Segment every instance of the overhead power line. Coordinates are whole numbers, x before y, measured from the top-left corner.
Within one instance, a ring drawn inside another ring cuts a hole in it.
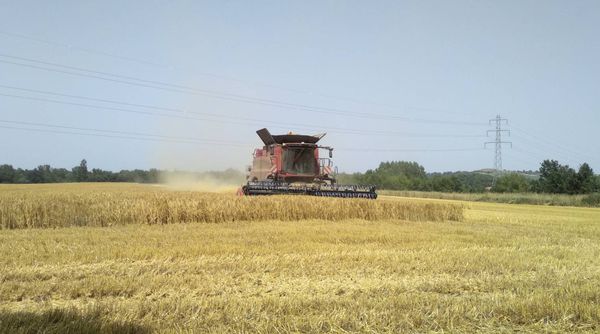
[[[182,113],[186,112],[183,109],[171,108],[156,106],[145,104],[139,104],[113,100],[101,98],[88,97],[79,95],[60,93],[43,90],[33,89],[0,84],[0,88],[22,91],[32,93],[48,95],[71,98],[75,99],[106,103],[137,107],[151,109],[168,111]]]
[[[211,143],[187,140],[172,140],[157,138],[153,138],[133,136],[123,135],[97,133],[85,132],[76,132],[61,130],[30,128],[7,126],[0,125],[0,128],[18,130],[32,132],[39,132],[61,134],[74,135],[89,136],[110,138],[129,139],[145,141],[177,143],[198,144],[222,145],[227,146],[242,146],[242,145],[225,143]],[[244,145],[243,146],[247,147],[250,145]],[[101,130],[95,130],[99,132]]]
[[[0,63],[8,64],[76,76],[85,77],[136,86],[194,95],[198,95],[230,101],[255,104],[288,109],[302,110],[311,112],[347,116],[361,118],[393,120],[421,123],[466,125],[479,126],[483,123],[438,120],[414,118],[399,116],[372,113],[356,112],[333,108],[306,105],[268,99],[250,97],[241,95],[202,89],[158,81],[143,79],[100,71],[65,65],[22,57],[0,54],[0,57],[37,64],[62,68],[59,69],[30,64],[4,60],[0,60]]]
[[[187,68],[183,68],[179,65],[175,66],[148,60],[116,54],[95,49],[77,46],[70,43],[63,43],[17,33],[4,31],[0,31],[0,35],[8,36],[14,38],[31,41],[48,45],[60,47],[72,51],[76,51],[103,56],[129,62],[137,63],[142,65],[171,70],[185,70],[187,73],[192,72],[197,75],[247,84],[247,85],[258,86],[312,96],[317,96],[333,100],[352,102],[358,104],[378,106],[390,109],[397,109],[404,108],[428,112],[437,113],[461,115],[471,115],[473,114],[455,112],[430,108],[416,107],[402,107],[385,103],[361,100],[359,99],[339,96],[318,92],[286,87],[267,83],[241,79],[230,76],[205,72],[201,72]]]
[[[36,101],[75,106],[88,108],[101,110],[125,112],[151,116],[156,116],[179,119],[186,120],[192,120],[214,122],[228,124],[235,124],[248,125],[248,122],[242,122],[229,119],[230,120],[222,120],[189,116],[184,113],[180,114],[171,114],[148,111],[128,109],[116,107],[100,106],[82,103],[61,101],[52,99],[17,95],[0,93],[0,96],[9,97],[19,99]],[[254,125],[262,125],[263,122],[256,121]]]
[[[20,125],[23,126],[33,126],[54,128],[68,130],[88,131],[106,133],[118,135],[123,135],[145,137],[150,137],[168,140],[173,140],[190,141],[209,144],[228,144],[246,146],[246,143],[230,141],[221,141],[209,139],[205,139],[196,137],[176,136],[161,135],[148,133],[113,130],[106,130],[93,128],[77,127],[44,123],[4,120],[0,120],[0,123]]]
[[[169,68],[169,66],[147,60],[114,54],[94,49],[80,47],[70,44],[62,43],[25,35],[21,34],[4,31],[0,31],[0,34],[11,37],[26,40],[33,41],[39,43],[55,46],[61,47],[70,50],[75,50],[91,54],[94,54],[109,57],[126,61],[138,63],[144,65],[155,66],[160,67]]]
[[[481,148],[453,148],[431,149],[397,149],[393,148],[389,149],[384,148],[380,149],[360,148],[336,148],[336,150],[350,151],[365,152],[465,152],[482,151],[485,149]]]
[[[519,132],[515,131],[514,138],[520,141],[530,149],[530,152],[537,152],[530,154],[535,154],[543,160],[552,158],[561,160],[576,161],[583,158],[574,158],[578,155],[573,152],[568,151],[560,149],[556,146],[543,143],[533,139],[527,136],[521,135]]]
[[[518,153],[519,153],[524,157],[533,161],[534,161],[538,164],[542,162],[544,160],[548,158],[544,156],[545,155],[539,153],[524,149],[520,147],[514,147],[513,150]]]
[[[513,152],[517,154],[511,154],[510,159],[511,160],[515,160],[521,163],[525,166],[527,166],[528,170],[536,170],[538,166],[541,161],[534,157],[534,155],[527,153],[523,150],[521,150],[517,147],[514,147],[512,151]],[[510,168],[514,170],[516,168]]]
[[[89,128],[34,122],[28,122],[4,120],[0,120],[0,123],[20,125],[22,126],[10,126],[0,125],[0,128],[34,132],[53,133],[58,134],[88,136],[112,138],[125,139],[130,139],[146,141],[176,143],[199,144],[247,147],[250,147],[254,145],[237,142],[204,139],[191,137],[168,136],[146,133],[123,131]],[[369,148],[336,148],[337,151],[351,151],[370,152],[374,151],[405,152],[448,152],[482,150],[469,148],[463,149],[459,148],[437,149],[404,149],[398,148],[373,150]]]
[[[234,117],[213,113],[190,111],[183,109],[171,108],[142,104],[138,104],[98,98],[87,97],[78,95],[66,94],[40,90],[23,88],[4,85],[0,85],[1,88],[62,97],[106,103],[158,110],[162,110],[177,113],[177,115],[144,111],[114,107],[99,106],[75,102],[62,101],[51,99],[10,94],[0,93],[0,96],[44,102],[77,106],[96,109],[102,109],[114,111],[128,112],[149,115],[190,119],[189,117],[183,117],[187,114],[194,114],[217,118],[231,119]],[[475,138],[482,137],[475,135],[453,134],[439,134],[411,133],[388,131],[372,131],[359,129],[328,127],[328,132],[361,135],[379,135],[398,136],[421,137],[450,138]],[[283,127],[291,128],[293,127],[317,131],[312,124],[287,123],[242,117],[235,117],[236,122],[233,124],[253,124],[258,125],[271,124]],[[217,120],[201,118],[197,120],[223,122]],[[246,123],[238,121],[246,121]]]
[[[519,132],[523,136],[525,140],[532,142],[536,142],[552,150],[561,152],[568,157],[571,157],[573,154],[577,156],[581,159],[594,159],[595,157],[585,154],[574,149],[566,146],[562,143],[556,142],[547,138],[533,134],[529,131],[526,131],[520,128],[512,126],[513,128]]]

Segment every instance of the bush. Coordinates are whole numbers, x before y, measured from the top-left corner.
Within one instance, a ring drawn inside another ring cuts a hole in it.
[[[590,206],[600,206],[600,193],[595,193],[588,195],[583,198],[582,201],[585,205]]]

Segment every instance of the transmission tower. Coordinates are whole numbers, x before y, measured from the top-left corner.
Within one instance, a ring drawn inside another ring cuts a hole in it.
[[[495,174],[497,175],[503,170],[502,163],[502,144],[509,144],[512,149],[512,142],[502,140],[502,133],[505,132],[510,136],[510,130],[502,129],[502,125],[508,125],[508,120],[503,118],[498,114],[495,119],[491,119],[489,122],[490,126],[495,125],[495,129],[489,130],[487,132],[487,136],[491,132],[495,132],[495,141],[485,142],[484,146],[486,149],[488,144],[495,144],[495,160],[494,164]]]

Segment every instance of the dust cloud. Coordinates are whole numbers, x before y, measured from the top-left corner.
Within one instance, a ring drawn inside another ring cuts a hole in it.
[[[161,171],[159,177],[160,186],[175,190],[207,192],[236,192],[246,181],[246,167],[252,163],[252,153],[255,147],[259,147],[261,143],[255,132],[254,127],[219,121],[208,119],[199,119],[192,113],[214,110],[233,118],[242,116],[252,113],[251,109],[242,109],[194,96],[181,95],[169,102],[185,115],[189,110],[191,119],[183,121],[177,118],[158,119],[154,125],[156,132],[166,139],[156,143],[148,152],[149,164],[156,167]],[[197,85],[193,78],[189,78],[190,82],[185,84],[191,86]]]
[[[232,169],[228,169],[224,171],[194,172],[172,171],[161,171],[159,179],[161,185],[173,190],[224,193],[235,193],[240,186],[245,182],[245,175],[240,171]]]

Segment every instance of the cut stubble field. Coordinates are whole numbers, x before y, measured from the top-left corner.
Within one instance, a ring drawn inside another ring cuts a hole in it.
[[[347,203],[329,199],[297,198],[302,202],[280,219],[254,219],[180,223],[170,218],[161,223],[152,220],[102,225],[110,220],[90,220],[88,226],[33,228],[24,226],[4,226],[0,238],[0,332],[35,332],[42,327],[48,332],[247,332],[514,332],[596,332],[600,330],[600,209],[534,206],[383,197],[376,201],[356,200],[358,204],[345,207],[343,219],[307,215],[297,218],[304,205],[337,206]],[[157,187],[134,185],[70,186],[56,185],[37,188],[0,187],[5,205],[28,191],[38,196],[84,192],[112,194],[127,192],[130,199],[156,192]],[[233,209],[269,210],[271,200],[282,210],[291,198],[245,200],[221,194],[199,194],[224,200]],[[452,219],[423,218],[406,208],[423,208],[434,210],[460,210]],[[196,196],[188,193],[160,190],[156,198],[166,199],[167,207],[179,196]],[[351,216],[351,208],[362,214],[377,212],[383,216]],[[393,208],[400,219],[377,211]]]

